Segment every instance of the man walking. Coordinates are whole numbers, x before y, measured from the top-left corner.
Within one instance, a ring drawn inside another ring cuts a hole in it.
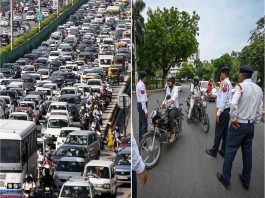
[[[216,119],[215,133],[214,144],[212,148],[206,150],[206,153],[213,157],[216,157],[217,153],[218,152],[224,158],[226,142],[227,135],[230,116],[229,115],[230,108],[230,104],[232,93],[232,85],[229,79],[229,72],[230,68],[227,66],[223,66],[220,70],[220,76],[221,82],[219,90],[217,94],[217,100],[216,104],[217,108]],[[218,151],[220,145],[221,140],[222,138],[222,141],[221,150]]]
[[[145,86],[147,79],[147,72],[143,71],[140,71],[139,74],[140,81],[137,83],[136,90],[137,103],[137,107],[139,114],[139,143],[141,142],[142,138],[142,137],[147,131],[147,121],[148,117],[147,102],[148,101],[147,97],[146,84]]]
[[[228,189],[230,188],[230,181],[232,165],[234,159],[238,149],[241,145],[242,152],[243,164],[243,169],[241,174],[238,175],[244,188],[248,190],[249,188],[251,175],[252,165],[252,143],[254,135],[254,123],[260,122],[263,103],[262,99],[263,95],[261,88],[259,86],[252,82],[251,78],[253,71],[250,66],[242,66],[240,69],[239,83],[236,86],[234,95],[231,102],[230,111],[231,126],[227,137],[227,143],[224,160],[222,174],[217,172],[217,177],[220,182]]]

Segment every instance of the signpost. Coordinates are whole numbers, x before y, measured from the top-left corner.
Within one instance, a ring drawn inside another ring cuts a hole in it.
[[[130,98],[127,94],[123,93],[119,95],[118,98],[118,102],[117,102],[119,107],[122,109],[123,109],[124,114],[123,118],[124,116],[124,135],[126,138],[126,125],[125,127],[126,123],[126,108],[127,110],[130,106],[130,102],[131,104]]]
[[[44,18],[43,14],[41,13],[43,12],[37,11],[36,16],[36,18],[39,24],[39,32],[41,28],[41,26],[40,28],[41,22]]]

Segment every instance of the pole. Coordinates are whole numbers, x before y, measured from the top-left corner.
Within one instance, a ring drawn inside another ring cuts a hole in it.
[[[40,14],[41,12],[40,0],[38,2],[39,10]],[[39,31],[40,33],[41,26],[41,22],[40,20],[38,24],[39,26]]]
[[[136,32],[135,28],[136,30],[135,26],[136,28],[135,24],[135,20],[133,20],[133,25],[134,23],[133,27],[134,35],[134,47],[133,45],[134,49],[134,61],[135,65],[134,68],[135,72],[134,70],[135,76],[135,84],[137,84],[138,80],[138,71],[137,62],[137,58],[136,43]]]
[[[59,0],[57,0],[57,18],[59,15]]]
[[[123,102],[124,116],[124,137],[126,137],[126,96],[123,96]]]
[[[11,50],[13,50],[13,0],[10,0],[10,26],[11,30],[10,28],[11,38]]]

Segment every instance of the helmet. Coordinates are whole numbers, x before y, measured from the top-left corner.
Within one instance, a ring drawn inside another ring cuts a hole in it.
[[[175,77],[171,75],[167,77],[167,81],[172,81],[174,84],[175,80]]]
[[[195,76],[194,79],[194,81],[199,81],[199,77],[197,76]]]

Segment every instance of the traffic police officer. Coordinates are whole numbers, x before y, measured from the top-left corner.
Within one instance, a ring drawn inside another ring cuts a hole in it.
[[[147,131],[147,122],[148,116],[147,103],[148,99],[147,95],[146,86],[145,84],[147,79],[147,72],[143,71],[140,71],[139,74],[140,81],[137,83],[136,90],[137,103],[137,107],[139,114],[139,144],[141,141],[142,137]]]
[[[206,153],[210,155],[211,156],[216,157],[217,152],[217,150],[223,158],[225,153],[226,139],[227,135],[230,116],[229,115],[230,108],[230,104],[232,93],[232,85],[229,79],[229,72],[230,68],[227,66],[223,66],[220,70],[221,75],[220,76],[221,84],[220,82],[220,87],[217,94],[217,100],[216,104],[217,108],[216,119],[215,133],[214,144],[212,148],[206,150]],[[218,151],[220,145],[221,140],[222,138],[222,141],[221,150]]]
[[[173,132],[173,134],[171,134],[171,138],[170,140],[172,143],[175,139],[176,133],[176,125],[175,120],[177,116],[178,112],[179,103],[178,98],[178,87],[174,85],[175,79],[173,76],[169,76],[167,79],[167,83],[166,94],[163,104],[169,109],[169,120],[171,132]]]
[[[230,114],[231,124],[229,132],[228,132],[226,149],[225,154],[222,173],[223,174],[217,173],[217,178],[225,187],[229,189],[230,185],[230,181],[232,165],[234,159],[238,149],[241,145],[242,152],[243,164],[243,169],[241,174],[238,175],[244,188],[248,190],[249,189],[252,166],[252,142],[254,135],[254,123],[258,123],[260,121],[261,117],[263,102],[263,94],[261,88],[253,82],[252,82],[251,78],[253,71],[251,67],[247,65],[240,68],[239,82],[235,88],[235,92],[232,99],[230,107]]]

